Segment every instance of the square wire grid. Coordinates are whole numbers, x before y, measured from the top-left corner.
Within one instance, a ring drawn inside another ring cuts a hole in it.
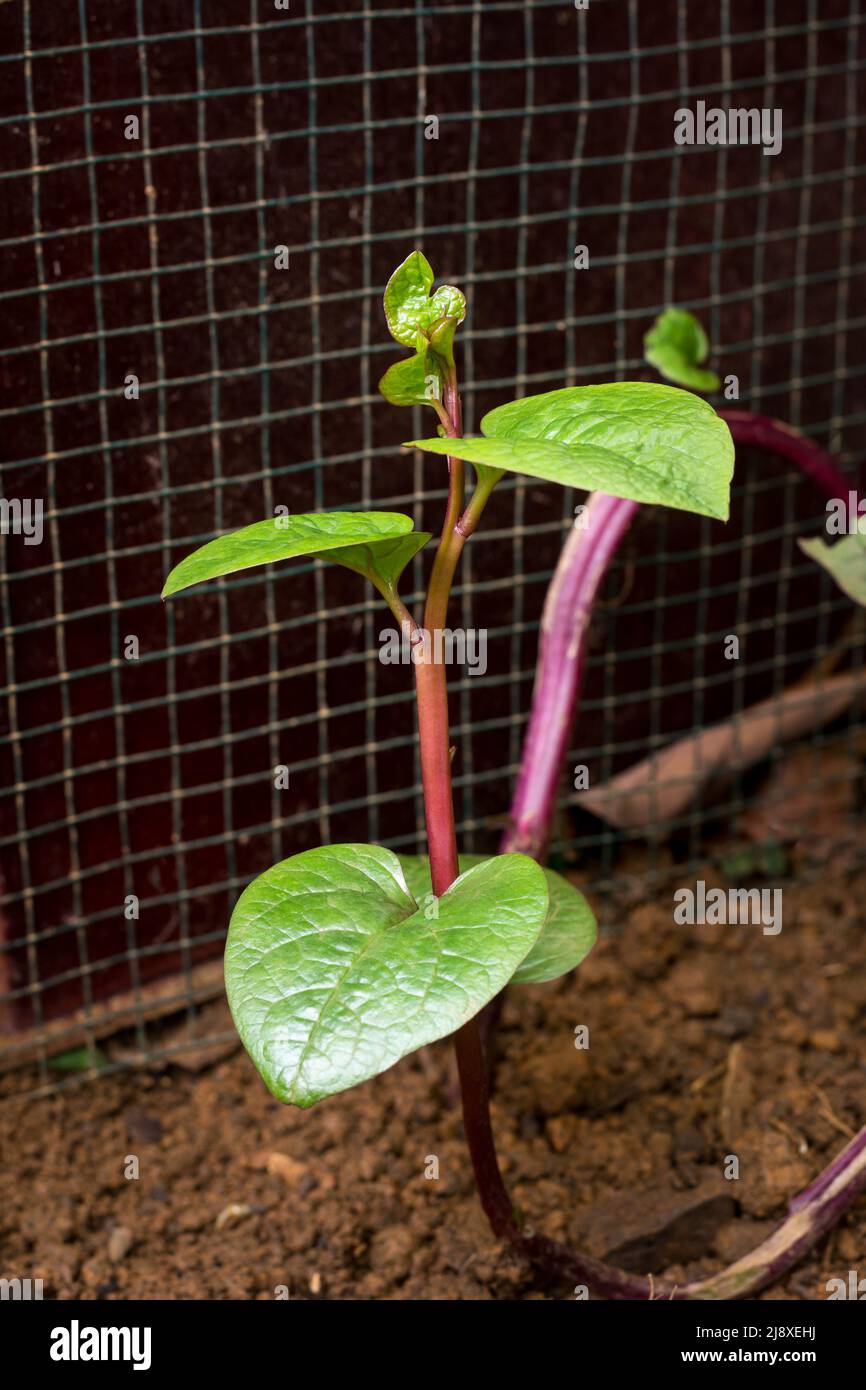
[[[8,732],[3,745],[3,1052],[37,1057],[41,1087],[55,1082],[46,1058],[84,1037],[92,1054],[119,991],[140,1058],[167,1052],[151,1017],[210,996],[227,916],[240,888],[273,860],[318,842],[358,839],[421,850],[424,830],[409,679],[377,662],[382,611],[352,576],[304,564],[221,582],[208,595],[159,606],[163,574],[195,544],[287,505],[299,512],[349,506],[404,509],[435,532],[445,496],[440,468],[397,447],[425,426],[382,405],[375,382],[396,353],[384,330],[379,297],[390,270],[416,245],[470,297],[460,345],[466,429],[502,398],[561,385],[642,375],[641,335],[668,303],[690,308],[706,322],[719,372],[739,375],[742,407],[780,416],[855,464],[863,447],[861,286],[863,17],[853,0],[711,7],[596,0],[582,13],[565,1],[269,7],[263,0],[220,5],[81,0],[60,12],[21,1],[0,10],[6,196],[3,495],[45,497],[46,542],[31,549],[8,537],[1,592]],[[605,587],[572,755],[600,780],[672,739],[780,693],[836,643],[851,607],[796,551],[821,508],[803,481],[751,457],[739,473],[732,531],[665,512],[641,519]],[[467,850],[494,849],[521,752],[543,597],[578,496],[511,479],[500,486],[484,530],[466,550],[452,621],[489,630],[489,674],[451,680],[460,840]],[[783,108],[784,150],[675,147],[672,111],[697,102]],[[554,851],[584,855],[600,906],[616,877],[624,837],[564,820]],[[682,824],[691,863],[705,858],[719,811],[698,799]],[[720,665],[718,647],[730,630],[740,635],[749,659]],[[651,852],[637,886],[650,891],[666,864]],[[748,802],[741,778],[724,812],[733,820]],[[275,790],[273,768],[291,767],[291,793]],[[407,598],[419,598],[425,562],[417,560]],[[140,376],[140,399],[123,399],[127,373]],[[275,246],[290,248],[289,273],[274,270]],[[575,270],[574,247],[589,247],[591,270]],[[138,921],[123,915],[130,894],[140,899]],[[138,139],[124,138],[127,116],[139,117]],[[138,637],[139,660],[123,656],[128,637]]]

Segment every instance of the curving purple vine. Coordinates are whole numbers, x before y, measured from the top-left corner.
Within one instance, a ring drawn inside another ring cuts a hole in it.
[[[639,504],[595,492],[589,499],[585,528],[573,528],[564,547],[545,601],[531,712],[516,789],[500,852],[519,851],[540,859],[544,858],[580,691],[583,670],[584,640],[598,588]],[[538,1238],[524,1253],[556,1275],[581,1283],[603,1298],[637,1300],[664,1298],[696,1300],[744,1298],[770,1285],[796,1265],[866,1189],[866,1125],[811,1184],[789,1202],[789,1215],[764,1243],[721,1273],[680,1287],[620,1271]],[[827,499],[846,497],[849,484],[832,456],[785,423],[744,411],[722,412],[737,447],[753,447],[783,458],[801,469]],[[499,1235],[510,1235],[491,1194],[492,1224]],[[487,1154],[478,1165],[489,1174],[492,1159]]]

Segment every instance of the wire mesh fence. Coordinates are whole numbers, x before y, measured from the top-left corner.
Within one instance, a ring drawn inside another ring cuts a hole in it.
[[[33,1060],[28,1086],[57,1084],[47,1059],[98,1039],[124,1025],[134,1061],[166,1052],[158,1019],[215,995],[226,922],[239,889],[275,859],[324,841],[363,840],[422,850],[423,820],[409,673],[378,661],[382,613],[354,576],[311,563],[236,577],[176,606],[158,602],[164,573],[193,546],[275,509],[397,508],[435,531],[446,492],[439,466],[398,448],[422,423],[381,403],[375,382],[393,357],[381,315],[381,290],[393,266],[416,246],[470,299],[460,358],[467,429],[494,403],[533,389],[644,375],[642,334],[668,303],[692,309],[707,325],[718,371],[739,376],[741,407],[778,417],[832,449],[855,483],[866,423],[863,407],[863,16],[854,0],[639,5],[633,0],[454,3],[107,3],[37,6],[22,2],[0,6],[3,178],[3,497],[44,501],[44,538],[4,535],[0,998],[2,1064]],[[730,527],[665,512],[640,517],[604,587],[572,755],[602,781],[672,740],[781,694],[844,641],[851,606],[796,548],[823,507],[812,487],[779,462],[746,450],[739,459]],[[466,850],[494,850],[521,752],[544,594],[579,496],[515,479],[498,487],[484,528],[468,548],[454,599],[455,623],[488,631],[487,673],[456,673],[451,685],[458,831]],[[772,158],[758,146],[676,146],[672,113],[699,101],[782,110],[784,144]],[[552,850],[584,864],[598,904],[625,871],[650,886],[668,851],[657,848],[624,871],[624,835],[567,808]],[[697,796],[670,832],[689,861],[700,862],[749,805],[753,785],[740,774],[722,804]],[[820,754],[842,726],[810,734],[813,786],[839,775]],[[845,725],[850,764],[861,758],[857,708]],[[724,659],[727,634],[739,635],[744,659]]]

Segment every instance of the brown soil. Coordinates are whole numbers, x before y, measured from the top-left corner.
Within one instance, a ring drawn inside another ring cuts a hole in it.
[[[863,971],[863,850],[837,848],[825,871],[785,891],[782,935],[764,937],[759,926],[681,927],[672,922],[671,891],[685,882],[681,868],[657,885],[651,901],[623,890],[613,908],[624,929],[602,940],[578,975],[552,986],[512,989],[500,1027],[494,1120],[508,1181],[525,1215],[537,1228],[643,1271],[682,1276],[719,1267],[753,1246],[784,1213],[785,1203],[866,1120],[866,976]],[[489,1235],[475,1196],[455,1105],[450,1050],[444,1042],[402,1062],[379,1080],[304,1112],[282,1107],[270,1097],[239,1050],[195,1075],[183,1069],[116,1074],[36,1102],[13,1097],[0,1106],[0,1273],[44,1278],[46,1296],[100,1298],[270,1298],[284,1284],[292,1297],[425,1299],[569,1296],[569,1289],[547,1290]],[[863,1266],[866,1250],[866,1200],[862,1199],[834,1233],[768,1298],[821,1299],[826,1279]],[[740,1181],[720,1177],[726,1154],[740,1157]],[[125,1180],[122,1166],[130,1153],[140,1158],[140,1180]],[[573,1030],[583,1023],[591,1030],[589,1051],[575,1049]],[[430,1155],[439,1158],[439,1180],[423,1176]],[[709,867],[698,876],[727,887]]]

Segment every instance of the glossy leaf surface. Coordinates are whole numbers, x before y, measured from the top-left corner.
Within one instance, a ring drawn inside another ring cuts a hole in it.
[[[561,875],[550,869],[544,869],[549,895],[548,911],[540,934],[529,952],[512,976],[511,983],[540,983],[554,979],[576,968],[594,945],[597,937],[597,928],[594,914],[583,894]],[[409,888],[419,903],[433,898],[428,856],[401,855],[400,859]],[[460,855],[459,862],[461,872],[486,861],[486,856]]]
[[[734,462],[734,447],[728,427],[709,404],[690,392],[658,384],[631,382],[563,389],[509,403],[486,414],[481,423],[485,438],[412,441],[414,446],[433,452],[590,491],[596,490],[643,503],[659,504],[724,520],[728,518],[730,485]]]
[[[379,1073],[416,1048],[450,1034],[478,1012],[509,980],[538,937],[549,908],[545,873],[526,855],[502,855],[470,869],[440,898],[419,908],[409,889],[398,857],[389,850],[369,845],[337,845],[300,853],[266,871],[242,894],[232,916],[225,956],[226,991],[238,1033],[269,1089],[279,1099],[305,1107]]]
[[[397,513],[373,512],[339,512],[277,516],[219,537],[193,552],[172,569],[164,585],[162,596],[166,598],[195,584],[234,573],[263,564],[304,556],[312,556],[339,561],[339,551],[345,547],[367,545],[382,540],[393,540],[412,531],[413,524],[410,517]]]

